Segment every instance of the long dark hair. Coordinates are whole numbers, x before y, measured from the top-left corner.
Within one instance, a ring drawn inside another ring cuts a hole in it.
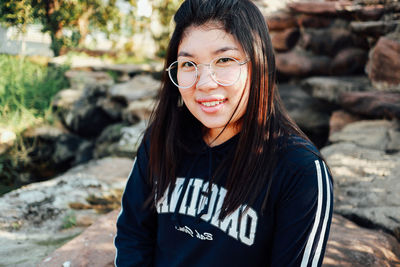
[[[293,134],[310,141],[289,116],[282,103],[276,87],[275,58],[265,19],[256,6],[249,0],[186,0],[180,7],[174,17],[176,25],[168,47],[165,68],[177,59],[177,51],[186,29],[190,26],[200,26],[210,22],[217,23],[223,27],[225,31],[233,35],[241,45],[245,53],[251,60],[251,83],[247,107],[241,121],[242,125],[238,142],[226,182],[223,186],[228,190],[220,213],[220,219],[238,208],[243,203],[250,205],[254,202],[261,192],[268,184],[268,190],[262,206],[262,211],[266,204],[272,179],[272,172],[277,160],[278,140]],[[167,73],[164,73],[158,104],[151,117],[150,124],[151,130],[147,138],[150,138],[149,182],[153,187],[153,193],[149,201],[159,201],[169,185],[175,185],[177,164],[180,160],[183,150],[184,137],[181,130],[183,126],[201,129],[200,123],[193,117],[185,106],[180,105],[181,101],[179,90],[169,79]]]

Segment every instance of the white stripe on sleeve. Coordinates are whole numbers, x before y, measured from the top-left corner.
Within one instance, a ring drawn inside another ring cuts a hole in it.
[[[315,160],[316,169],[317,173],[318,189],[318,195],[317,210],[312,230],[309,236],[303,256],[301,264],[301,267],[305,267],[308,264],[312,247],[313,247],[314,240],[320,221],[322,206],[323,189],[322,186],[322,177],[321,168],[320,164],[318,160]]]
[[[330,183],[325,163],[326,162],[322,162],[323,164],[325,174],[326,190],[327,197],[325,214],[320,236],[317,248],[315,254],[312,264],[312,267],[316,267],[318,263],[321,255],[323,242],[324,240],[326,229],[327,223],[329,216],[330,209],[331,203],[331,192]]]

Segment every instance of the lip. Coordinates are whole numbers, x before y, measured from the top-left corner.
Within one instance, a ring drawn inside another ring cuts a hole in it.
[[[200,98],[196,100],[203,112],[208,113],[214,113],[218,111],[223,107],[227,100],[227,98],[220,97],[216,98],[217,97],[213,97],[211,98]],[[208,102],[214,102],[216,101],[220,101],[222,102],[218,104],[213,106],[207,106],[203,105],[203,103]]]

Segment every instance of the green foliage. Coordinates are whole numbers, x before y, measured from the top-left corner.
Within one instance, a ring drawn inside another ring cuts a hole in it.
[[[172,31],[172,20],[173,16],[180,5],[184,0],[156,0],[152,2],[153,10],[156,14],[162,27],[161,32],[157,34],[153,33],[153,37],[156,41],[158,46],[157,56],[161,58],[165,58],[170,36]]]
[[[104,31],[108,34],[111,32],[119,32],[120,28],[120,18],[119,11],[116,5],[116,0],[72,0],[68,1],[56,0],[0,0],[0,22],[9,26],[17,26],[25,30],[28,23],[39,22],[43,25],[43,32],[49,32],[52,40],[51,48],[56,56],[59,55],[63,48],[70,45],[72,46],[81,45],[90,31],[90,27]],[[77,42],[71,42],[71,38],[64,36],[62,30],[66,28],[70,29]]]
[[[20,132],[28,127],[32,124],[42,121],[46,116],[50,114],[50,102],[52,97],[61,89],[68,87],[68,82],[64,75],[67,67],[61,68],[47,67],[31,62],[25,57],[17,57],[5,55],[0,55],[0,126],[7,127],[11,127],[16,133]]]
[[[67,213],[63,219],[63,222],[61,228],[64,229],[68,229],[76,226],[77,222],[77,221],[75,213],[71,211],[72,212]]]
[[[7,26],[18,26],[22,32],[26,32],[26,27],[28,24],[33,22],[32,10],[31,1],[29,0],[2,0],[0,3],[0,23],[4,24]]]

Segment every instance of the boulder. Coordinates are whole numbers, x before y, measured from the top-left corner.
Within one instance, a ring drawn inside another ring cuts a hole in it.
[[[52,103],[53,109],[65,126],[67,128],[72,132],[84,137],[92,138],[99,135],[102,130],[108,125],[114,122],[118,115],[115,117],[110,116],[101,105],[101,99],[106,98],[108,87],[109,86],[100,84],[98,85],[88,85],[82,90],[76,90],[68,89],[62,91],[56,95]]]
[[[326,142],[329,130],[329,115],[331,111],[328,109],[326,104],[309,96],[297,86],[288,84],[281,84],[279,87],[279,92],[284,104],[290,115],[300,127],[304,131],[305,131],[317,146],[322,146]]]
[[[400,119],[400,92],[393,93],[387,92],[380,92],[372,91],[370,92],[341,92],[338,96],[338,103],[345,109],[352,113],[372,118]]]
[[[369,59],[368,63],[366,67],[366,71],[370,79],[376,88],[383,90],[393,90],[400,91],[400,32],[396,35],[384,36],[379,39],[376,45],[370,52]]]
[[[299,42],[299,45],[305,49],[314,52],[315,54],[319,54],[333,56],[339,51],[345,48],[350,47],[354,45],[353,37],[351,32],[345,29],[337,28],[332,28],[330,29],[305,29]]]
[[[350,266],[354,267],[375,266],[393,266],[400,261],[400,246],[396,240],[391,236],[379,231],[364,229],[351,222],[338,214],[334,214],[332,221],[330,234],[323,262],[323,266]],[[81,234],[44,258],[39,264],[40,267],[53,266],[62,266],[67,263],[71,266],[92,266],[101,267],[114,266],[115,250],[113,243],[113,239],[116,233],[116,222],[119,211],[113,211],[108,214],[103,216]]]
[[[336,132],[330,137],[331,145],[324,147],[321,151],[331,169],[334,178],[335,198],[335,211],[362,226],[381,229],[393,235],[400,241],[400,185],[399,181],[400,173],[400,134],[398,125],[383,121],[359,121],[347,125],[341,132]]]
[[[5,153],[7,150],[13,146],[17,138],[15,133],[9,130],[4,129],[0,128],[0,155]]]
[[[316,76],[305,79],[301,82],[301,88],[310,95],[315,98],[327,101],[336,105],[340,105],[339,97],[340,93],[344,92],[363,91],[372,90],[371,84],[369,80],[366,76],[356,76],[336,77],[320,76]]]
[[[361,116],[355,115],[354,115],[343,110],[338,110],[333,112],[330,118],[329,127],[330,130],[329,135],[330,137],[333,133],[341,131],[346,125],[356,121],[362,120]]]
[[[343,13],[348,12],[348,7],[352,6],[352,2],[348,1],[318,1],[320,2],[312,1],[299,1],[295,2],[288,3],[288,7],[292,12],[316,15],[339,15]]]
[[[271,32],[271,41],[273,46],[275,50],[280,51],[285,51],[289,50],[296,45],[297,42],[300,36],[300,32],[299,32],[298,28],[289,28],[278,32],[277,31],[273,32]]]
[[[148,99],[144,100],[139,100],[131,102],[127,108],[123,111],[123,113],[122,117],[124,121],[134,124],[141,120],[143,120],[148,121],[153,110],[155,106],[155,100],[151,99]]]
[[[290,51],[283,53],[276,53],[276,64],[277,72],[284,75],[288,76],[292,76],[301,77],[315,75],[325,75],[329,74],[330,70],[331,59],[326,56],[318,56],[299,49],[294,49]]]
[[[36,266],[47,255],[83,231],[89,223],[94,221],[100,216],[99,212],[103,212],[112,209],[118,209],[121,194],[133,164],[133,159],[121,158],[106,158],[99,160],[94,160],[82,165],[73,168],[64,174],[48,181],[28,185],[4,195],[0,199],[0,250],[1,264],[8,266],[16,266],[25,267]],[[104,205],[96,204],[96,198],[98,202]]]
[[[137,100],[148,98],[152,98],[156,96],[161,86],[160,82],[154,79],[149,75],[137,75],[132,79],[128,82],[115,85],[111,87],[109,91],[109,95],[111,98],[121,102],[128,103]]]
[[[114,237],[116,233],[116,220],[119,212],[116,210],[102,217],[80,235],[49,255],[38,264],[38,267],[55,266],[62,266],[67,263],[71,266],[82,267],[90,266],[103,267],[109,267],[114,266],[115,250],[113,243]]]
[[[337,53],[333,59],[331,66],[331,75],[349,75],[360,74],[364,73],[364,68],[368,58],[368,52],[363,49],[353,47],[349,47],[342,50]]]
[[[111,76],[106,72],[97,72],[81,70],[68,70],[65,74],[66,78],[69,80],[70,84],[71,87],[75,89],[82,89],[86,87],[87,85],[96,84],[104,84],[109,86],[113,84],[114,82]]]
[[[49,62],[50,65],[60,66],[64,66],[66,65],[70,66],[71,69],[84,69],[88,70],[95,68],[100,68],[105,65],[110,65],[111,61],[99,58],[100,57],[92,57],[76,55],[64,55],[52,58]]]
[[[387,21],[383,20],[378,20],[380,21],[366,21],[364,22],[354,21],[350,23],[350,28],[353,33],[366,35],[376,37],[382,36],[387,34],[395,30],[398,25],[400,25],[400,21],[394,20]]]
[[[339,266],[346,267],[357,267],[374,266],[378,267],[385,266],[397,266],[400,262],[400,245],[395,238],[381,231],[373,230],[362,228],[338,214],[334,214],[332,221],[329,239],[327,245],[324,259],[322,266],[327,267]]]
[[[23,181],[24,183],[44,180],[68,169],[73,165],[83,161],[88,161],[92,157],[84,157],[83,149],[79,149],[85,145],[87,146],[88,141],[76,135],[70,133],[61,127],[47,125],[43,125],[39,127],[29,129],[23,133],[25,140],[25,144],[29,152],[27,159],[21,167],[22,169],[31,173],[28,181]],[[82,158],[77,161],[77,157]]]
[[[329,26],[332,24],[333,20],[332,18],[320,16],[302,14],[297,17],[297,25],[298,23],[299,27],[306,28],[324,28]]]
[[[273,14],[272,14],[266,18],[266,20],[268,27],[270,31],[279,31],[295,27],[297,26],[297,22],[295,17],[285,12],[277,12]]]
[[[364,120],[351,123],[347,125],[340,131],[333,134],[329,137],[329,141],[333,143],[350,142],[359,146],[372,149],[389,152],[400,151],[400,126],[399,122],[395,121],[381,120]]]
[[[385,6],[379,4],[371,5],[360,5],[354,2],[339,0],[341,1],[298,1],[289,3],[288,6],[292,12],[301,13],[324,16],[342,16],[353,17],[357,19],[368,20],[376,20],[380,18],[383,14],[385,10]]]
[[[96,147],[94,153],[95,158],[99,158],[109,156],[131,157],[135,156],[139,145],[141,142],[144,132],[146,128],[146,123],[143,121],[141,121],[133,126],[129,126],[125,123],[120,123],[112,125],[108,127],[104,130],[100,136],[96,141]]]

